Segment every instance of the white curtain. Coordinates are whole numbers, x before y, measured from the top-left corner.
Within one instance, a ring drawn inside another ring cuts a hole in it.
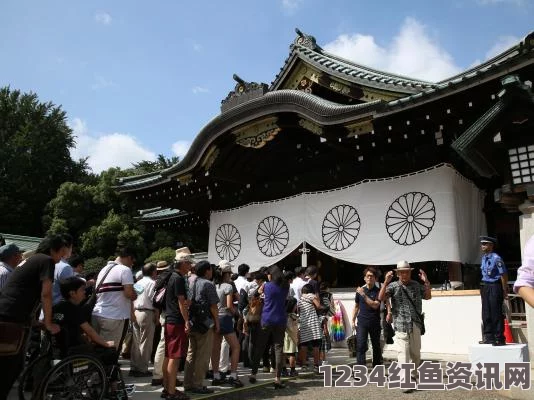
[[[398,177],[365,181],[349,186],[323,192],[303,193],[292,197],[269,202],[255,203],[229,210],[212,212],[210,217],[209,260],[216,263],[221,259],[229,259],[233,264],[248,263],[254,271],[265,265],[272,265],[287,256],[305,241],[317,249],[333,257],[359,264],[382,265],[394,264],[401,259],[411,262],[434,261],[478,262],[478,236],[485,233],[485,219],[482,211],[483,195],[475,185],[468,181],[449,165],[441,165],[430,169]]]

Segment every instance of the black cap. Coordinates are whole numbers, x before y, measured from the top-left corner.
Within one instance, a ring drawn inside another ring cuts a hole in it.
[[[497,239],[489,236],[480,236],[480,243],[493,243],[491,244],[496,245],[497,243]]]

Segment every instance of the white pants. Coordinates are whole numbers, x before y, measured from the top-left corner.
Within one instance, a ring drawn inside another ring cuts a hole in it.
[[[230,371],[230,346],[229,344],[224,337],[222,338],[221,347],[219,365],[219,371],[222,372],[226,372]]]
[[[395,338],[398,350],[398,364],[405,364],[411,362],[415,364],[415,369],[412,373],[414,377],[417,377],[417,369],[421,363],[421,337],[420,330],[414,323],[412,333],[399,332],[395,332]]]

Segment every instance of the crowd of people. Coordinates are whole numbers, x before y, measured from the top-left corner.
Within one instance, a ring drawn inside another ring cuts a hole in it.
[[[4,373],[0,386],[0,397],[5,399],[23,368],[32,330],[42,330],[50,333],[61,357],[73,354],[89,354],[97,357],[109,372],[118,364],[119,355],[130,359],[129,375],[135,377],[152,377],[152,386],[163,387],[161,397],[173,400],[189,398],[188,393],[208,394],[214,391],[210,386],[228,385],[238,388],[244,385],[237,372],[239,363],[250,370],[248,381],[255,384],[260,366],[267,372],[274,373],[274,388],[284,389],[283,376],[298,376],[297,369],[318,373],[331,346],[328,320],[335,312],[333,296],[324,282],[319,282],[317,266],[298,267],[293,271],[283,271],[276,265],[261,268],[253,273],[245,263],[236,267],[224,259],[216,265],[205,260],[196,262],[187,247],[177,248],[173,264],[163,261],[145,264],[134,278],[132,269],[136,262],[136,253],[127,247],[118,249],[115,259],[107,263],[98,274],[83,274],[83,259],[72,255],[73,239],[68,234],[45,237],[34,254],[24,256],[14,244],[0,246],[0,367]],[[357,333],[357,363],[365,366],[369,337],[372,348],[372,366],[381,365],[383,347],[393,323],[398,349],[398,362],[420,364],[421,337],[425,328],[421,301],[431,299],[430,283],[424,271],[419,270],[419,280],[412,280],[412,268],[407,261],[400,261],[395,269],[386,273],[384,283],[379,283],[380,270],[368,266],[363,272],[364,285],[357,288],[352,323]],[[498,280],[505,269],[499,258],[492,256],[495,272],[483,263],[483,273]],[[482,247],[488,258],[492,253],[491,238],[484,237]],[[524,278],[517,289],[532,288],[531,282]],[[500,332],[484,340],[500,340]],[[110,373],[111,389],[118,377]],[[183,371],[183,381],[176,378]],[[392,282],[395,273],[400,278]],[[204,385],[207,378],[212,385]],[[152,361],[153,371],[148,370]]]

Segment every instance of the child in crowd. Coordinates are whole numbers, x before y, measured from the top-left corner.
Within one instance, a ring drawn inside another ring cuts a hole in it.
[[[287,301],[286,312],[287,310],[287,324],[285,333],[283,353],[285,358],[289,358],[290,371],[289,372],[285,366],[282,371],[282,376],[287,376],[294,377],[298,375],[296,371],[296,355],[298,348],[298,324],[297,305],[297,301],[295,297],[290,297]]]
[[[333,316],[335,312],[335,305],[333,299],[332,293],[328,292],[328,283],[324,281],[320,283],[320,292],[319,296],[322,309],[318,310],[323,336],[321,343],[319,357],[322,364],[326,364],[326,355],[331,349],[331,343],[330,336],[328,328],[328,323],[329,317]]]

